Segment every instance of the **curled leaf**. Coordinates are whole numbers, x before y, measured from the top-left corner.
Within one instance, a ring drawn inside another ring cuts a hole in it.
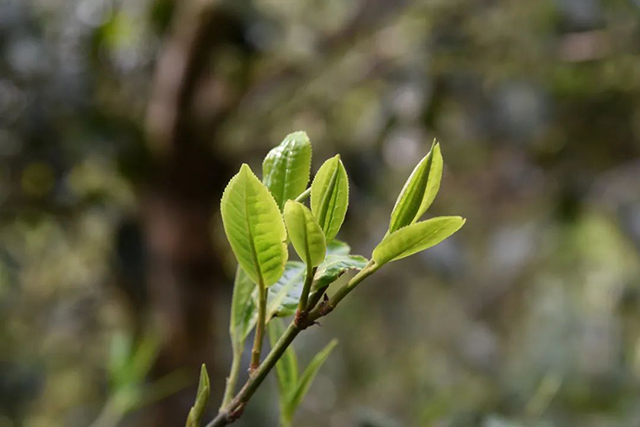
[[[338,155],[326,161],[318,171],[313,181],[311,188],[311,208],[317,220],[325,235],[326,242],[331,242],[337,234],[344,220],[348,205],[348,195],[349,191],[347,174],[339,155]]]
[[[263,182],[274,197],[279,208],[281,210],[287,200],[296,198],[305,190],[310,177],[311,155],[311,144],[306,132],[301,131],[288,134],[280,145],[275,147],[268,153],[263,162]]]
[[[392,233],[403,227],[417,222],[428,209],[437,195],[440,185],[443,168],[443,161],[439,144],[435,143],[430,151],[419,163],[415,168],[407,180],[397,200],[391,215],[389,227],[389,232]]]
[[[203,364],[201,368],[199,384],[198,387],[195,402],[189,412],[187,420],[186,427],[200,427],[200,422],[204,414],[205,409],[210,396],[210,382],[205,364]]]
[[[285,203],[284,217],[289,236],[296,251],[305,264],[309,267],[315,267],[321,263],[325,257],[326,247],[324,234],[318,223],[310,210],[301,203],[290,200]]]

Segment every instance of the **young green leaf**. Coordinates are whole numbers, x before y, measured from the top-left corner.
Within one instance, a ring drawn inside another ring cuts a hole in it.
[[[288,254],[286,243],[286,230],[278,207],[273,197],[265,186],[258,179],[247,165],[243,164],[239,172],[230,181],[223,194],[221,204],[221,212],[225,233],[231,245],[233,251],[241,267],[254,283],[259,283],[265,286],[269,286],[277,281],[283,273]]]
[[[285,317],[294,314],[298,307],[299,301],[304,284],[306,268],[304,263],[296,261],[288,261],[283,275],[280,280],[270,287],[268,291],[267,320],[276,317]],[[357,255],[328,254],[322,264],[318,267],[312,287],[314,291],[325,288],[336,280],[349,269],[360,270],[368,263],[367,258]],[[257,301],[257,291],[253,290],[254,308]],[[255,315],[251,326],[250,331],[255,324]]]
[[[367,265],[368,261],[366,258],[358,255],[343,255],[331,254],[326,257],[324,262],[318,267],[311,290],[317,290],[325,288],[335,281],[348,270],[353,269],[358,271],[362,269]]]
[[[284,210],[284,218],[288,233],[295,250],[303,261],[309,268],[318,266],[324,259],[326,250],[326,246],[324,234],[318,223],[310,210],[301,203],[290,200],[286,202]]]
[[[351,247],[345,242],[335,239],[327,244],[327,255],[333,254],[342,255],[347,255],[351,252]]]
[[[455,216],[451,217],[439,217],[416,223],[402,228],[386,236],[377,247],[373,251],[372,257],[379,266],[389,262],[401,259],[436,245],[441,242],[461,228],[465,224],[465,219]]]
[[[290,397],[290,399],[285,409],[285,414],[287,419],[292,419],[294,413],[309,389],[316,375],[335,347],[338,342],[335,338],[322,350],[315,356],[300,377],[296,389]]]
[[[257,306],[252,297],[252,294],[257,287],[246,274],[239,264],[238,265],[235,278],[231,307],[230,334],[234,349],[241,348],[248,335],[255,325],[257,313]]]
[[[389,234],[403,227],[417,222],[427,210],[430,206],[435,198],[440,186],[441,179],[443,168],[443,161],[439,144],[435,143],[430,151],[420,162],[413,171],[406,182],[397,200],[391,215],[389,227]]]
[[[306,132],[299,131],[287,135],[280,145],[276,146],[268,153],[263,162],[263,182],[274,197],[281,211],[287,199],[294,199],[305,190],[310,177],[311,155],[311,144]]]
[[[348,205],[348,195],[349,191],[347,174],[339,155],[336,156],[326,161],[318,171],[313,181],[311,188],[311,208],[323,231],[327,242],[331,242],[338,232],[344,220]]]
[[[283,355],[276,364],[276,371],[281,407],[282,411],[294,391],[298,382],[298,366],[296,353],[291,345],[285,351]],[[284,324],[281,319],[274,319],[269,324],[269,337],[272,349],[280,337],[285,332]]]
[[[186,427],[200,427],[200,422],[204,414],[207,402],[210,396],[210,382],[207,371],[206,366],[203,364],[201,368],[200,378],[195,402],[189,412],[187,420]]]

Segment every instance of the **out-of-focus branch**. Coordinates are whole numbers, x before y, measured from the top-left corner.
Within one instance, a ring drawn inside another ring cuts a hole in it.
[[[153,83],[145,121],[145,129],[148,143],[155,154],[161,156],[170,151],[187,113],[187,107],[193,95],[202,58],[208,50],[205,44],[208,40],[207,34],[214,17],[215,6],[219,0],[185,0],[177,2],[175,15],[168,37],[160,54]]]
[[[340,57],[344,52],[352,48],[355,43],[372,35],[385,23],[401,12],[407,4],[407,0],[363,0],[351,18],[344,26],[321,40],[318,44],[318,49],[323,61],[317,61],[317,64],[325,64],[320,68],[315,66],[307,70],[300,68],[300,64],[285,64],[268,75],[253,84],[243,98],[243,104],[250,104],[253,100],[261,97],[265,91],[269,91],[272,87],[291,82],[291,80],[312,80],[335,64],[336,58]],[[281,97],[286,100],[292,95],[288,92]],[[309,75],[309,71],[313,71],[313,75]],[[297,84],[290,87],[298,88]]]

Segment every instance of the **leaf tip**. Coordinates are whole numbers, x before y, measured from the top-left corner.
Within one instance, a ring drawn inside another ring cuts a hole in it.
[[[285,139],[291,139],[297,141],[295,142],[310,143],[310,140],[307,133],[305,131],[299,130],[301,131],[296,131],[289,134],[287,136]]]
[[[242,163],[238,174],[249,175],[254,175],[253,172],[250,167],[247,163]]]
[[[198,394],[207,393],[210,391],[210,380],[208,374],[207,367],[206,369],[206,364],[203,363],[201,366],[200,375],[199,385],[198,390]]]

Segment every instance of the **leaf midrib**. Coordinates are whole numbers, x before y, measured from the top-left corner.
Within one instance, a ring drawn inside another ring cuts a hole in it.
[[[304,236],[305,251],[307,268],[311,268],[312,263],[310,250],[309,243],[309,223],[307,220],[307,216],[303,209],[304,208],[299,207],[299,211],[302,216],[304,227]]]
[[[329,209],[329,203],[331,203],[334,207],[337,196],[337,186],[339,170],[339,163],[337,162],[332,174],[325,193],[322,198],[320,206],[321,210],[319,215],[322,220],[322,227],[326,234],[330,234],[329,232],[333,222],[333,218],[335,213],[335,209]]]
[[[411,217],[410,223],[414,222],[422,204],[426,191],[427,182],[429,182],[430,172],[433,157],[431,151],[423,161],[425,162],[417,168],[414,172],[419,175],[418,181],[407,186],[406,191],[401,194],[401,198],[398,202],[399,210],[395,216],[390,228],[394,231],[398,230],[397,225],[404,217]],[[409,178],[409,183],[411,183],[413,172]],[[424,172],[426,168],[427,173]]]
[[[418,246],[427,239],[428,239],[434,234],[440,231],[445,228],[447,224],[444,224],[431,231],[428,235],[424,236],[418,240],[418,241],[407,248],[390,259],[392,260],[410,251],[416,247],[417,246]]]
[[[244,187],[245,193],[245,201],[244,205],[245,213],[245,220],[247,224],[247,228],[248,232],[252,257],[257,269],[259,284],[261,287],[264,286],[264,280],[259,260],[257,254],[257,250],[255,246],[255,242],[252,229],[249,210],[249,203],[248,199],[249,193],[250,182],[247,178],[247,181]]]

